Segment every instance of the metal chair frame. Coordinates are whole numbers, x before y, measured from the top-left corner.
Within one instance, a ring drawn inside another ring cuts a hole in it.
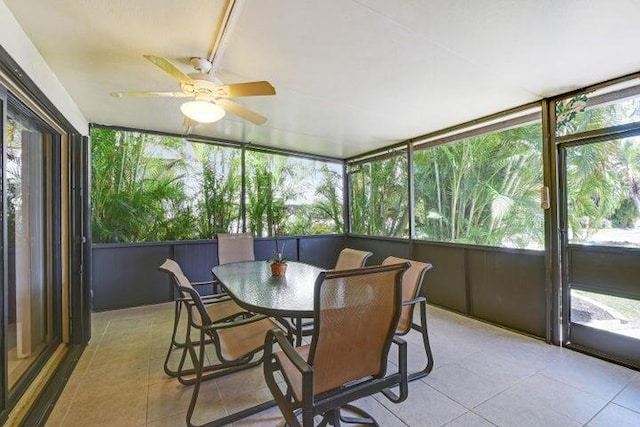
[[[199,332],[199,340],[195,344],[191,338],[191,334],[187,334],[185,341],[186,348],[194,367],[195,379],[185,381],[183,375],[178,375],[178,379],[182,384],[189,385],[193,383],[194,387],[186,418],[187,425],[193,427],[192,419],[199,393],[202,381],[223,376],[260,365],[264,358],[264,354],[258,355],[264,348],[263,344],[232,360],[226,359],[221,350],[221,339],[217,332],[224,329],[240,327],[269,318],[265,316],[256,314],[250,317],[232,321],[226,321],[214,323],[210,322],[206,308],[198,293],[195,289],[179,286],[180,291],[186,294],[182,301],[186,308],[190,327]],[[207,343],[212,343],[220,363],[205,365],[205,347]],[[202,322],[197,322],[194,318],[194,308],[198,312]]]
[[[382,363],[386,363],[390,347],[392,343],[398,346],[398,372],[386,374],[386,364],[379,377],[369,377],[347,383],[336,389],[314,395],[314,367],[297,352],[281,330],[272,330],[268,332],[265,344],[264,372],[266,382],[285,418],[288,425],[298,427],[314,427],[314,418],[320,414],[322,418],[319,426],[331,425],[339,426],[343,423],[379,425],[370,414],[350,404],[354,400],[380,392],[391,401],[398,403],[404,401],[408,395],[407,342],[395,335],[395,328],[392,328],[386,338]],[[410,265],[406,263],[398,265],[377,266],[351,270],[323,272],[318,276],[315,286],[315,297],[314,322],[319,325],[320,301],[320,290],[325,279],[363,274],[369,272],[397,270],[394,286],[395,301],[396,307],[394,321],[396,325],[400,317],[401,307],[401,273]],[[291,389],[288,377],[283,373],[286,390],[282,390],[275,377],[275,373],[283,370],[273,352],[273,343],[278,345],[302,377],[302,399],[296,399]],[[346,409],[366,419],[343,416],[340,409]],[[319,336],[319,328],[315,328],[312,339],[311,353]],[[399,394],[392,392],[391,388],[399,385]],[[302,422],[297,418],[301,416]]]
[[[179,349],[183,349],[182,362],[186,354],[186,342],[177,340],[179,326],[182,316],[182,310],[184,299],[176,295],[174,298],[174,320],[170,344],[164,362],[164,371],[168,376],[177,377],[182,373],[195,373],[192,369],[187,372],[183,369],[183,363],[179,364],[178,368],[174,370],[170,368],[169,363],[170,357],[174,350]],[[207,305],[232,300],[229,296],[223,293],[202,297],[203,304]],[[193,286],[209,284],[214,284],[213,280],[206,282],[192,282]],[[190,334],[190,328],[187,321],[185,335]],[[239,316],[233,315],[220,320],[230,320]],[[173,291],[177,294],[177,288]],[[245,317],[249,315],[248,312]]]
[[[426,273],[433,268],[432,264],[424,263],[424,266],[417,278],[417,283],[414,294],[414,298],[402,302],[403,307],[410,306],[409,318],[411,319],[411,326],[404,331],[396,331],[396,336],[406,336],[412,329],[420,333],[422,338],[424,348],[427,359],[427,363],[423,369],[409,373],[408,380],[411,381],[425,377],[432,371],[434,364],[433,356],[429,341],[426,313],[426,298],[422,296],[418,296],[421,291]],[[419,305],[420,313],[420,324],[413,323],[413,312],[415,305]],[[389,257],[383,261],[383,265],[388,260],[392,262],[406,261],[412,264],[412,260],[394,257]]]
[[[182,315],[182,308],[185,301],[180,295],[178,280],[170,269],[165,268],[164,264],[158,268],[169,275],[174,286],[174,320],[171,338],[169,347],[167,351],[163,367],[166,374],[172,377],[180,377],[184,383],[190,383],[184,376],[196,374],[194,369],[185,369],[184,366],[187,351],[186,346],[186,340],[181,342],[177,340],[178,329]],[[209,305],[227,301],[232,301],[230,297],[223,293],[204,296],[201,299],[204,305]],[[178,366],[175,370],[170,368],[169,363],[172,354],[175,349],[183,349]],[[239,311],[231,315],[216,320],[226,321],[238,318],[250,317],[252,314],[245,311]],[[203,282],[190,282],[192,286],[198,286],[212,284],[213,286],[214,281],[205,281]],[[188,321],[185,330],[185,336],[191,334],[191,328]],[[173,260],[169,259],[177,268],[181,270],[179,264]]]

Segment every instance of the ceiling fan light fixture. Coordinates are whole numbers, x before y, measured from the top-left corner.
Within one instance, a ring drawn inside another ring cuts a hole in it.
[[[225,114],[225,110],[217,104],[213,102],[198,100],[184,102],[180,108],[183,114],[187,117],[195,121],[202,123],[210,123],[215,122],[223,118]]]

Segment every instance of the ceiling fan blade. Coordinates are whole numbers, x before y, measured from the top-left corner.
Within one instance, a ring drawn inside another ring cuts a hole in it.
[[[220,99],[215,101],[222,106],[226,111],[231,113],[237,116],[247,120],[257,125],[261,125],[267,122],[267,118],[241,105],[226,99]]]
[[[144,91],[127,91],[125,92],[112,92],[110,96],[119,97],[180,97],[178,98],[185,97],[191,97],[194,95],[190,95],[183,92],[166,92]]]
[[[251,82],[241,83],[222,85],[216,88],[216,96],[225,97],[261,96],[268,95],[275,95],[276,92],[274,87],[267,81],[257,81],[255,82]]]
[[[168,60],[164,58],[151,55],[144,55],[145,58],[166,72],[179,81],[183,83],[192,83],[192,79],[188,75],[184,73]]]

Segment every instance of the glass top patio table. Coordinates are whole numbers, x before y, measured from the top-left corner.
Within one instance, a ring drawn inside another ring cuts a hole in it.
[[[313,317],[315,281],[320,272],[326,271],[318,267],[300,262],[288,261],[285,276],[272,276],[270,262],[263,261],[245,261],[220,265],[213,267],[212,272],[214,276],[222,285],[230,296],[242,307],[250,311],[276,317]]]

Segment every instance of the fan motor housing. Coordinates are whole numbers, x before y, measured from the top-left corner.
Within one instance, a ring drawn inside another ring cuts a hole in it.
[[[187,75],[192,79],[192,82],[187,83],[183,81],[180,85],[183,92],[203,98],[204,97],[208,97],[212,99],[229,96],[227,92],[224,88],[221,81],[217,77],[201,73],[192,73]]]

